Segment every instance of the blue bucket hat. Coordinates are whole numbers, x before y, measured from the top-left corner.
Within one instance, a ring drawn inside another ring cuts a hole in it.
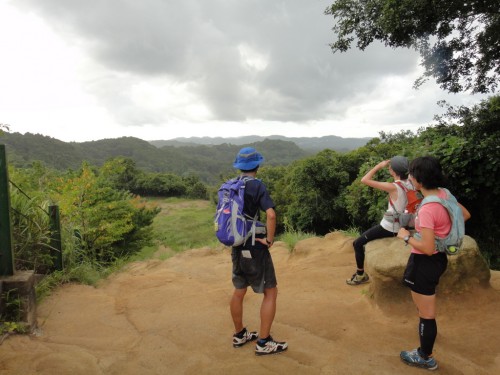
[[[245,147],[239,151],[233,164],[233,167],[239,169],[243,171],[247,171],[252,170],[259,166],[264,160],[263,156],[259,153],[252,147]]]

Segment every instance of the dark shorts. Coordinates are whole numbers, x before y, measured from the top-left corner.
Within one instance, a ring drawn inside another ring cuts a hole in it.
[[[448,260],[446,254],[442,253],[438,253],[431,256],[420,254],[416,254],[412,253],[409,258],[403,279],[403,284],[407,286],[416,293],[424,295],[434,295],[440,278],[445,271],[447,267]]]
[[[250,285],[255,293],[263,293],[265,288],[273,288],[277,286],[275,271],[271,256],[268,247],[257,241],[254,246],[248,245],[232,248],[232,280],[233,284],[236,289],[244,289]]]

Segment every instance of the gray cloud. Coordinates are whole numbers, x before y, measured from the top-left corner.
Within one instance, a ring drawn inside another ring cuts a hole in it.
[[[329,1],[295,0],[280,1],[258,0],[146,0],[140,1],[102,0],[17,0],[15,5],[39,14],[70,43],[81,44],[97,65],[101,66],[106,77],[88,83],[88,89],[123,122],[132,124],[160,122],[166,120],[160,112],[136,104],[125,94],[132,84],[123,77],[134,77],[133,82],[166,78],[189,85],[193,96],[209,109],[214,120],[237,121],[252,119],[304,122],[342,115],[354,100],[369,96],[384,77],[411,74],[416,68],[418,56],[414,51],[388,49],[377,44],[362,52],[353,50],[345,54],[332,54],[327,44],[335,39],[332,31],[333,19],[322,14]],[[252,64],[244,61],[241,48],[249,50],[257,60]]]

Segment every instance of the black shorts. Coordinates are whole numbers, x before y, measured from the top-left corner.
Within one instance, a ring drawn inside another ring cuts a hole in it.
[[[247,244],[246,245],[232,248],[232,280],[233,284],[236,289],[243,289],[250,285],[255,293],[263,293],[265,288],[273,288],[277,286],[277,282],[273,262],[268,247],[259,242],[255,242],[255,245]],[[248,242],[252,241],[249,238]]]
[[[412,253],[409,258],[403,279],[403,284],[407,286],[416,293],[424,295],[434,295],[441,276],[445,271],[447,267],[448,259],[445,253],[438,253],[431,256],[420,254],[416,254]]]

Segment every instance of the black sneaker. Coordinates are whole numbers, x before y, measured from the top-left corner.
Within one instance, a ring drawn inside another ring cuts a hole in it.
[[[269,339],[265,343],[261,343],[257,342],[255,350],[255,354],[259,356],[266,355],[275,354],[280,353],[287,350],[288,346],[289,345],[285,342],[280,342],[274,341],[274,340],[270,335]]]
[[[244,345],[248,342],[256,340],[258,337],[258,333],[254,331],[253,332],[249,332],[245,327],[242,332],[233,335],[233,346],[234,348],[238,348]]]

